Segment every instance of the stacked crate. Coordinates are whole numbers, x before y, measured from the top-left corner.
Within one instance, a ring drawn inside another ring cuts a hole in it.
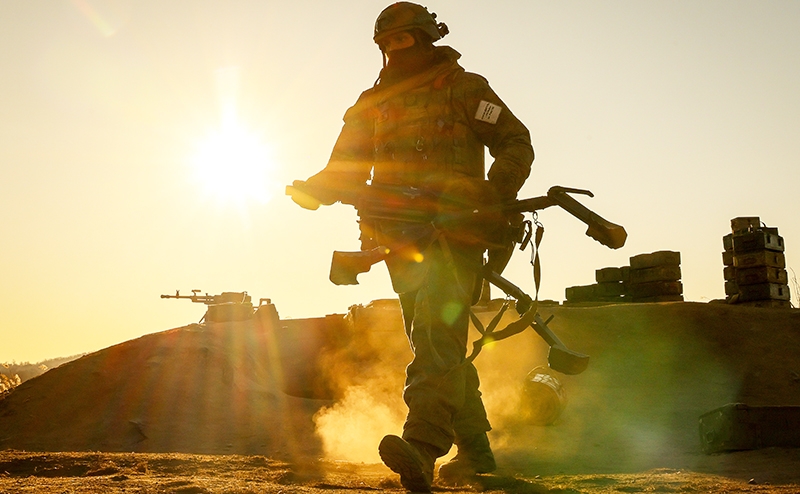
[[[630,258],[630,266],[604,268],[596,270],[595,278],[597,283],[590,285],[566,287],[566,304],[638,302],[656,302],[683,301],[680,261],[680,253],[672,251],[658,251],[653,253],[636,255]]]
[[[625,301],[628,266],[624,267],[610,267],[596,270],[596,279],[597,283],[591,285],[587,285],[567,287],[565,291],[566,299],[565,304],[598,303],[619,303]]]
[[[683,301],[683,289],[681,280],[680,253],[672,251],[658,251],[653,253],[636,255],[630,258],[630,277],[628,285],[628,292],[632,301],[641,303],[652,302]]]
[[[759,217],[738,217],[731,220],[732,233],[723,236],[723,257],[726,300],[730,303],[766,307],[791,307],[784,251],[785,247],[777,228],[762,226]]]
[[[596,282],[595,289],[598,295],[607,297],[612,301],[625,301],[628,291],[628,283],[630,270],[628,266],[620,267],[608,267],[596,270],[595,275]]]

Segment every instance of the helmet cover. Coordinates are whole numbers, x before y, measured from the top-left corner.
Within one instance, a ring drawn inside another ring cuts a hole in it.
[[[445,24],[436,22],[436,14],[428,11],[426,7],[409,2],[397,2],[382,10],[375,22],[373,39],[378,45],[383,38],[399,32],[418,29],[424,32],[434,41],[440,39],[450,31]]]

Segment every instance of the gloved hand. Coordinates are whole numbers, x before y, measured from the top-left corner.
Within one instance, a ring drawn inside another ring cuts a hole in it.
[[[305,181],[299,180],[294,180],[291,186],[287,187],[287,193],[294,202],[305,209],[312,210],[318,209],[321,204],[321,202],[310,194]]]
[[[316,210],[321,205],[331,205],[340,200],[336,188],[330,184],[333,182],[325,175],[318,173],[305,181],[299,180],[294,180],[290,193],[293,201],[305,209]]]
[[[513,179],[506,175],[501,175],[499,174],[492,177],[489,181],[489,183],[494,190],[497,198],[501,203],[504,203],[516,200],[518,189]]]

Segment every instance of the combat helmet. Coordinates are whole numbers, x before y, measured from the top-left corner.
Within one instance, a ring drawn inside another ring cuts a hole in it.
[[[443,23],[436,23],[436,14],[428,11],[426,7],[410,2],[396,2],[383,10],[375,21],[373,40],[380,45],[380,41],[387,36],[403,31],[414,29],[418,29],[430,36],[431,41],[436,41],[449,33],[448,27]]]

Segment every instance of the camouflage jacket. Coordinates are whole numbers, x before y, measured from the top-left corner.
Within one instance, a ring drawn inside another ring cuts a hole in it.
[[[329,181],[339,186],[343,183],[363,184],[371,178],[373,184],[441,188],[456,180],[466,178],[482,181],[487,177],[484,159],[486,147],[494,160],[488,172],[489,182],[505,197],[514,196],[529,176],[534,155],[528,130],[512,113],[500,99],[482,76],[467,72],[457,63],[461,55],[449,46],[436,47],[440,62],[423,72],[391,85],[379,84],[363,92],[355,104],[344,115],[344,125],[325,168],[308,181],[323,184]],[[362,239],[375,236],[371,225],[362,225]],[[396,291],[404,291],[396,282]],[[392,272],[394,263],[387,261]]]
[[[344,125],[327,165],[320,175],[341,174],[357,183],[364,183],[373,174],[373,183],[420,186],[440,179],[444,180],[461,175],[480,179],[485,178],[484,145],[495,159],[488,172],[488,179],[499,188],[517,192],[528,176],[534,155],[528,130],[511,112],[481,76],[467,72],[456,62],[461,55],[449,46],[436,47],[444,61],[422,73],[385,88],[380,84],[363,92],[356,103],[344,115]]]

